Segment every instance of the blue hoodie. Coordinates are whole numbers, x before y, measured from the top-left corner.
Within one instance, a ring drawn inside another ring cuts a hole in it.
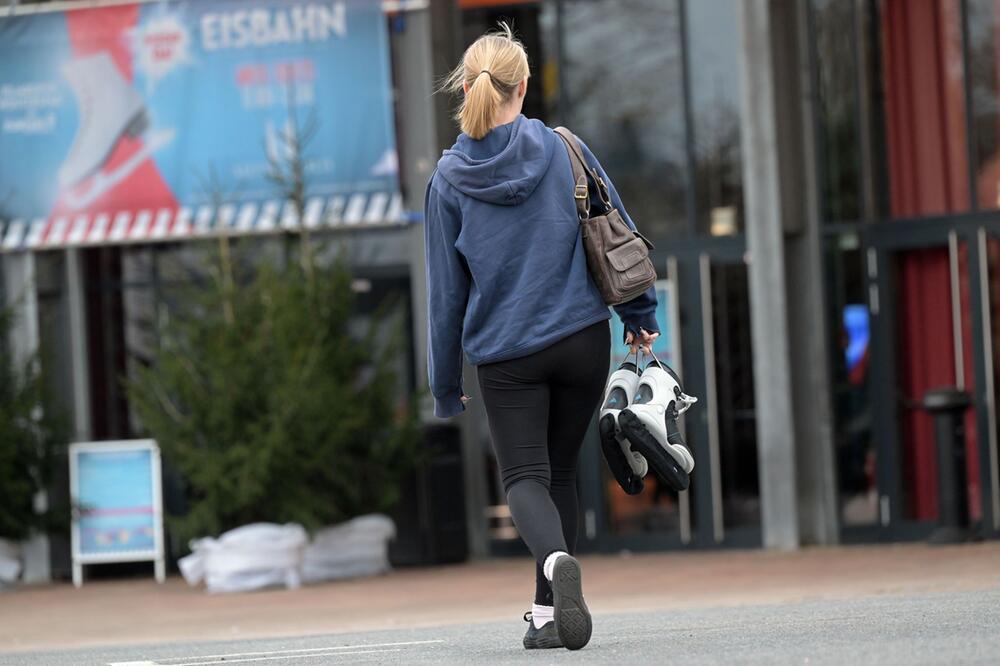
[[[437,417],[450,417],[462,411],[462,350],[474,366],[530,355],[611,316],[589,273],[574,199],[571,167],[562,140],[542,122],[520,116],[511,123],[494,128],[480,141],[461,133],[453,147],[442,154],[425,195],[425,233],[428,299],[428,374]],[[657,332],[655,289],[651,289],[630,302],[614,307],[628,332]],[[630,227],[635,228],[608,176],[585,144],[584,156],[609,186],[612,202]]]

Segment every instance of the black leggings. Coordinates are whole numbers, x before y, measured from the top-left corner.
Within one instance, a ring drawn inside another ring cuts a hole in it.
[[[536,560],[536,605],[552,605],[552,592],[540,566],[553,551],[575,552],[579,513],[576,483],[577,460],[585,433],[600,402],[610,364],[610,335],[608,321],[602,321],[567,337],[540,351],[525,357],[478,366],[477,373],[503,483],[514,524]]]

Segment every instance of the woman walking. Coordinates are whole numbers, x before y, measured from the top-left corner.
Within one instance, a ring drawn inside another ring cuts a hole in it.
[[[425,238],[427,258],[429,322],[428,363],[436,416],[449,417],[460,413],[469,399],[462,386],[462,352],[475,367],[492,435],[493,445],[514,524],[536,560],[536,591],[524,648],[582,648],[590,639],[592,624],[582,593],[580,565],[573,556],[578,526],[577,461],[584,434],[600,402],[610,363],[609,311],[588,271],[575,200],[572,169],[561,138],[541,122],[521,115],[529,74],[527,54],[504,23],[500,32],[484,35],[470,46],[445,86],[465,95],[457,116],[462,131],[453,147],[443,153],[425,196]],[[649,346],[658,334],[655,291],[651,288],[636,299],[615,307],[626,328],[626,345]],[[634,230],[611,181],[587,147],[583,146],[585,159],[607,184],[614,205]]]

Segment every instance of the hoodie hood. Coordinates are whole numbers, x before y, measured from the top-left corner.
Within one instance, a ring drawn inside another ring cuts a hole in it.
[[[491,204],[516,205],[526,200],[533,192],[546,173],[552,158],[558,137],[540,121],[519,115],[513,122],[493,128],[482,140],[474,140],[464,133],[460,134],[454,146],[444,152],[438,164],[438,171],[445,180],[465,195]]]

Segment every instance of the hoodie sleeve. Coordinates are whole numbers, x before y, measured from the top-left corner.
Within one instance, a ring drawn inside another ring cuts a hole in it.
[[[630,332],[637,335],[640,328],[650,333],[659,333],[660,329],[656,319],[657,299],[654,286],[651,286],[646,292],[627,302],[614,306],[616,312],[623,323],[626,336]],[[612,204],[619,212],[622,218],[634,232],[636,227],[627,212],[620,198],[612,181],[588,146],[581,139],[580,143],[586,160],[591,167],[595,168],[608,187]]]
[[[448,418],[466,409],[460,399],[463,394],[462,379],[462,332],[469,291],[469,275],[464,261],[455,245],[461,226],[460,211],[438,191],[433,174],[425,195],[425,237],[428,304],[428,366],[429,384],[435,403],[434,411],[437,417]]]

